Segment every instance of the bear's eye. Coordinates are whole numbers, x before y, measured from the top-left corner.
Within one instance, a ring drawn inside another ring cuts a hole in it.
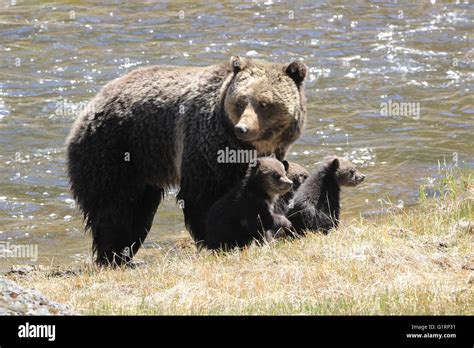
[[[260,102],[260,103],[259,105],[262,110],[268,109],[269,108],[269,104],[265,102]]]
[[[239,111],[240,109],[240,111],[244,110],[245,106],[245,103],[242,101],[238,101],[236,104],[236,105]]]
[[[355,175],[355,171],[356,170],[352,169],[350,171],[351,176],[354,176]]]
[[[272,175],[274,180],[280,180],[281,176],[281,175],[277,173],[273,173],[273,175]]]

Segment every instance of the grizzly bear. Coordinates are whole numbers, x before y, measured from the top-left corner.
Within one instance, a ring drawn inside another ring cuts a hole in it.
[[[291,224],[285,216],[274,213],[274,203],[279,196],[288,192],[293,183],[286,175],[288,162],[281,162],[274,158],[268,157],[257,158],[256,164],[248,168],[246,175],[237,185],[210,207],[207,222],[206,235],[202,245],[208,248],[228,250],[237,247],[243,247],[248,245],[253,241],[262,241],[268,237],[272,237],[281,227],[290,228]]]
[[[120,264],[130,261],[145,240],[162,197],[170,188],[179,187],[177,198],[184,212],[186,226],[197,244],[205,237],[206,216],[211,205],[232,188],[245,174],[248,163],[231,163],[217,160],[219,151],[253,151],[259,156],[275,154],[278,159],[283,159],[290,146],[300,135],[306,119],[304,85],[307,69],[300,61],[283,64],[237,57],[231,57],[230,64],[221,64],[205,67],[154,66],[135,70],[106,84],[75,122],[67,141],[67,167],[73,195],[84,215],[87,229],[92,231],[94,253],[99,264]]]
[[[365,175],[359,172],[349,160],[340,157],[332,156],[326,158],[319,170],[312,174],[308,178],[295,193],[293,205],[287,212],[287,216],[292,224],[292,234],[302,235],[307,231],[320,231],[326,234],[333,228],[337,228],[339,223],[340,209],[340,186],[356,186],[363,182]]]
[[[298,189],[310,175],[307,169],[300,165],[294,162],[291,162],[283,161],[284,164],[286,162],[285,167],[289,169],[287,169],[287,176],[293,183],[291,188],[288,192],[283,195],[279,196],[275,204],[275,212],[281,214],[286,215],[289,209],[293,204],[293,199],[294,195]]]

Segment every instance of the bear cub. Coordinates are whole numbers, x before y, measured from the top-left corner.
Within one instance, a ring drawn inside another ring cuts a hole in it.
[[[297,235],[303,235],[306,230],[313,231],[319,230],[325,234],[327,234],[331,228],[337,228],[339,222],[340,210],[340,186],[356,186],[363,182],[365,175],[358,171],[350,161],[340,157],[332,156],[326,158],[319,170],[311,175],[301,186],[296,192],[294,197],[293,206],[288,209],[287,216],[292,225],[292,232]]]
[[[285,194],[280,196],[276,202],[274,208],[276,213],[286,215],[290,207],[293,206],[293,199],[294,195],[298,189],[304,182],[308,178],[310,174],[307,169],[300,165],[294,162],[288,162],[288,167],[286,175],[293,183],[291,189]]]
[[[206,231],[206,237],[202,244],[209,249],[218,249],[229,250],[236,247],[243,247],[249,245],[254,240],[261,241],[270,238],[281,228],[290,228],[291,224],[284,215],[274,213],[274,205],[279,196],[288,192],[294,183],[285,175],[288,168],[288,162],[283,162],[271,157],[262,157],[257,159],[255,165],[249,167],[244,178],[233,188],[213,205],[208,213]]]

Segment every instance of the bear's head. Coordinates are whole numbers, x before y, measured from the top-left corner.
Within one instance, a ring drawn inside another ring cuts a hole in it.
[[[288,162],[285,161],[281,162],[275,158],[271,157],[261,157],[257,159],[255,166],[249,167],[247,175],[250,181],[261,189],[269,197],[273,197],[277,195],[281,195],[286,193],[291,189],[293,182],[287,177],[286,172],[288,169]]]
[[[363,182],[365,178],[365,175],[356,169],[355,165],[350,161],[344,158],[335,156],[330,156],[325,158],[325,164],[324,164],[329,172],[333,174],[336,179],[337,183],[341,186],[356,186]]]
[[[310,174],[307,169],[297,163],[293,162],[291,162],[283,161],[283,162],[287,168],[288,166],[287,173],[287,177],[293,182],[293,186],[292,188],[293,192],[297,192],[296,191],[304,182],[310,175]],[[284,163],[286,162],[287,164]]]
[[[307,70],[306,65],[297,61],[285,65],[233,56],[230,61],[232,78],[227,86],[224,97],[224,108],[236,136],[239,140],[252,145],[256,149],[259,156],[263,156],[275,153],[280,160],[291,143],[298,138],[301,133],[305,118],[306,111],[303,91]]]

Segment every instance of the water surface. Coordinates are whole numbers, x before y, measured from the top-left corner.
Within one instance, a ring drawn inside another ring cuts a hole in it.
[[[345,219],[379,212],[387,199],[393,202],[403,201],[405,208],[417,203],[419,186],[437,175],[438,160],[470,168],[474,167],[473,42],[474,5],[464,1],[439,2],[435,1],[398,2],[394,1],[304,1],[292,2],[264,1],[219,3],[190,1],[168,2],[111,1],[106,4],[96,1],[0,1],[0,243],[39,245],[39,264],[68,263],[88,258],[91,240],[82,233],[82,219],[71,198],[65,168],[65,139],[78,112],[107,82],[137,67],[155,64],[169,64],[203,66],[225,61],[235,54],[282,62],[301,59],[310,67],[306,90],[308,104],[308,123],[304,134],[291,150],[289,159],[305,165],[310,170],[316,169],[323,157],[329,154],[347,155],[368,175],[364,186],[343,191],[343,215]],[[181,213],[172,194],[159,209],[146,245],[186,235]],[[389,105],[413,105],[413,110],[401,115],[382,111]],[[0,266],[29,262],[24,259],[0,259]]]

